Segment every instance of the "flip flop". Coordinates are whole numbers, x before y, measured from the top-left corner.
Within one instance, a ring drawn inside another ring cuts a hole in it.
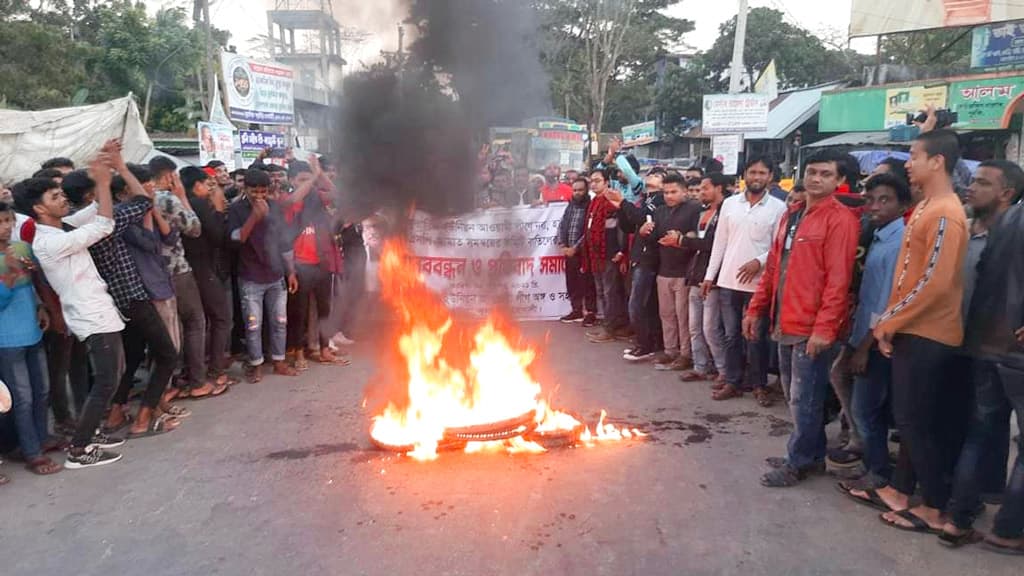
[[[171,404],[164,413],[171,417],[179,419],[186,418],[192,415],[192,413],[189,409],[176,405]]]
[[[152,420],[151,421],[148,427],[144,432],[136,433],[129,432],[126,437],[126,439],[137,439],[162,435],[172,431],[174,429],[167,429],[165,424],[169,417],[166,414]]]
[[[1024,555],[1024,542],[1015,546],[1005,546],[994,542],[986,538],[981,543],[982,547],[990,551],[1002,554],[1009,555],[1020,556]]]
[[[190,395],[181,399],[194,400],[198,400],[216,397],[226,393],[230,387],[227,383],[220,383],[222,384],[213,383],[213,389],[210,393],[198,396],[194,395]]]
[[[951,549],[959,548],[965,545],[981,542],[984,538],[983,534],[970,528],[961,534],[956,535],[943,531],[938,535],[939,543]]]
[[[40,457],[26,463],[26,469],[35,474],[40,476],[56,474],[63,470],[63,466],[58,465],[49,458],[45,457]],[[49,471],[43,471],[43,468],[49,466]]]
[[[867,499],[852,493],[853,490],[861,490],[850,486],[843,482],[836,483],[836,489],[841,493],[859,504],[884,512],[891,512],[896,511],[888,505],[885,502],[878,494],[877,490],[873,489],[862,489],[868,495]]]
[[[941,528],[937,529],[930,526],[926,521],[912,513],[910,509],[893,511],[897,516],[911,523],[910,527],[900,525],[886,519],[884,514],[879,515],[880,521],[890,527],[903,531],[938,535],[942,533]]]

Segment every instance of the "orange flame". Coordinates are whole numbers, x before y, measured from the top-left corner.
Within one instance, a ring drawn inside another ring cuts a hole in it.
[[[383,247],[379,268],[383,296],[399,316],[400,329],[397,345],[407,383],[407,399],[390,399],[385,408],[373,418],[370,434],[378,443],[393,447],[408,447],[407,455],[419,460],[434,460],[448,429],[469,428],[513,420],[526,414],[535,414],[536,433],[579,430],[581,443],[589,446],[600,440],[616,440],[644,436],[640,431],[619,428],[605,422],[604,410],[593,433],[572,415],[552,409],[541,397],[542,387],[531,374],[530,367],[536,356],[534,349],[514,347],[494,316],[474,330],[454,319],[439,297],[424,284],[412,259],[408,257],[405,244],[391,239]],[[538,453],[546,451],[544,447],[521,436],[505,440],[466,443],[466,453],[500,451],[511,453]]]

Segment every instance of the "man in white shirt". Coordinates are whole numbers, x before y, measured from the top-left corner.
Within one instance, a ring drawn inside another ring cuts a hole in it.
[[[105,450],[124,444],[123,440],[113,440],[96,432],[111,396],[124,370],[124,358],[120,332],[124,329],[124,323],[87,249],[114,231],[113,206],[110,188],[112,164],[110,147],[119,145],[114,142],[106,145],[89,166],[90,177],[96,181],[97,216],[90,222],[68,233],[63,229],[62,220],[69,212],[68,202],[59,186],[27,195],[25,201],[35,216],[37,228],[33,244],[33,250],[49,283],[59,296],[65,321],[76,337],[85,342],[94,374],[94,384],[82,409],[76,430],[72,438],[65,467],[73,469],[104,465],[119,460],[121,455]]]
[[[742,335],[742,320],[747,306],[756,289],[778,226],[786,210],[786,204],[767,193],[775,170],[775,162],[768,157],[754,156],[748,161],[744,172],[745,190],[728,198],[723,202],[708,268],[701,289],[705,297],[719,297],[725,333],[723,346],[726,354],[726,372],[724,381],[718,384],[713,396],[714,400],[725,400],[742,396],[743,384],[754,389],[754,396],[762,406],[770,406],[771,400],[766,389],[769,354],[767,333],[761,334],[757,341],[745,342]],[[763,323],[762,331],[767,332],[767,323]]]

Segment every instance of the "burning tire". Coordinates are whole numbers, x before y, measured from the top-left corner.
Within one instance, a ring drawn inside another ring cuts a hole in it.
[[[380,450],[384,451],[400,453],[408,453],[415,449],[415,445],[393,445],[387,444],[376,439],[371,436],[370,439],[373,445]],[[446,452],[463,450],[468,442],[453,438],[444,438],[438,443],[437,452]]]
[[[527,413],[512,419],[493,423],[466,427],[450,428],[445,429],[445,438],[466,441],[483,442],[509,439],[528,434],[536,428],[536,410]]]
[[[579,442],[581,436],[586,427],[581,418],[572,413],[572,415],[577,420],[578,424],[571,429],[541,430],[535,430],[525,435],[524,440],[536,443],[547,449],[551,449],[567,447],[574,445]]]

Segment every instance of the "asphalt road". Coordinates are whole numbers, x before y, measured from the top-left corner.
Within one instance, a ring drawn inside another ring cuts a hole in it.
[[[652,432],[650,440],[517,456],[445,454],[436,462],[420,463],[370,450],[367,415],[360,409],[363,388],[374,368],[375,349],[363,343],[354,349],[352,368],[314,367],[301,378],[268,377],[259,385],[241,384],[224,397],[189,404],[195,414],[175,433],[126,444],[122,463],[37,479],[10,462],[1,468],[13,481],[0,489],[0,575],[9,576],[52,574],[101,575],[271,575],[426,574],[449,575],[874,574],[1021,574],[1022,561],[975,549],[948,551],[929,536],[907,534],[882,526],[875,513],[838,495],[832,478],[819,477],[792,489],[770,490],[758,486],[764,457],[783,454],[787,430],[785,408],[759,409],[750,397],[721,404],[710,402],[705,384],[685,384],[648,366],[629,366],[620,359],[622,344],[586,344],[579,327],[546,322],[525,328],[547,351],[540,361],[544,386],[557,389],[557,403],[592,418],[603,407],[615,418]],[[994,511],[991,507],[981,526],[986,529]]]

